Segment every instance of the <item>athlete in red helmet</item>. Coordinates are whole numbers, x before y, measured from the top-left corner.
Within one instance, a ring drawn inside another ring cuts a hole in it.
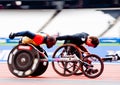
[[[49,48],[54,47],[52,46],[56,44],[56,38],[52,36],[47,35],[49,34],[44,33],[40,32],[42,33],[33,33],[29,31],[22,31],[20,32],[14,33],[10,33],[9,37],[10,39],[14,39],[16,37],[23,36],[22,41],[21,39],[21,43],[28,44],[32,44],[36,46],[38,46],[42,44],[46,44],[47,48]]]

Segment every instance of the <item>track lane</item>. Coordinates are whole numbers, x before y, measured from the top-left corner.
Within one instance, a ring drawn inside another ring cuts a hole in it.
[[[45,73],[40,76],[36,77],[22,78],[15,77],[14,75],[9,72],[11,71],[9,71],[6,63],[0,63],[0,84],[3,85],[27,85],[25,84],[34,85],[67,85],[65,84],[74,85],[108,85],[106,84],[113,85],[120,85],[120,64],[111,64],[113,63],[107,64],[105,62],[105,67],[103,72],[102,75],[97,78],[93,79],[88,78],[83,75],[79,76],[75,76],[75,75],[67,77],[65,77],[61,76],[56,73],[55,72],[52,68],[51,64],[50,62],[48,68]]]

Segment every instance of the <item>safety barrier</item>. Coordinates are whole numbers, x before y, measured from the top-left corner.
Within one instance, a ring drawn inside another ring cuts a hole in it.
[[[114,38],[102,38],[98,39],[100,40],[100,43],[120,43],[120,38],[116,37],[112,37]]]
[[[97,54],[101,57],[106,57],[104,56],[110,53],[108,52],[114,51],[115,52],[120,51],[120,38],[102,38],[98,39],[100,40],[100,45],[96,48],[92,49],[94,48],[91,48],[87,47],[90,52],[93,53]],[[0,62],[6,61],[9,53],[12,48],[19,42],[19,38],[18,38],[11,40],[7,38],[0,38]],[[53,48],[49,49],[46,48],[46,46],[44,47],[49,56],[51,56],[54,51],[57,47],[59,45],[55,45]]]

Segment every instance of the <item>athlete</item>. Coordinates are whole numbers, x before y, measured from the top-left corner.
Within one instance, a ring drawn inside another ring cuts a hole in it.
[[[84,51],[84,54],[88,55],[89,54],[88,50],[82,45],[84,44],[90,47],[96,48],[99,44],[99,39],[95,36],[91,36],[87,33],[83,32],[82,33],[78,33],[73,35],[69,35],[59,36],[55,39],[58,40],[65,40],[64,44],[67,43],[71,43],[77,45],[80,49]],[[98,72],[98,69],[95,69],[87,68],[87,72],[89,73],[93,72],[91,73],[94,73]],[[87,60],[87,62],[91,63],[91,61]]]
[[[10,39],[14,39],[16,37],[23,36],[22,40],[21,38],[21,43],[28,44],[32,44],[36,46],[38,46],[42,44],[46,44],[47,48],[49,48],[53,47],[56,43],[56,38],[47,34],[42,32],[40,33],[33,33],[29,31],[22,31],[20,32],[14,33],[10,33],[9,37]]]
[[[83,44],[87,44],[86,45],[94,48],[98,46],[99,44],[99,39],[95,36],[91,36],[87,33],[83,32],[82,33],[78,33],[73,35],[69,35],[59,36],[55,39],[58,40],[65,40],[64,44],[65,43],[71,43],[77,45],[79,47],[83,46]]]

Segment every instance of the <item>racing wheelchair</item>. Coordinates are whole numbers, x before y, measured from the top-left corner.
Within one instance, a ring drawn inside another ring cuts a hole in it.
[[[53,58],[67,58],[70,60],[68,61],[66,62],[52,62],[53,69],[59,74],[62,75],[64,74],[62,72],[65,71],[67,74],[67,72],[70,73],[71,73],[71,71],[70,69],[71,67],[73,71],[72,71],[73,73],[72,74],[75,75],[81,75],[83,74],[89,78],[94,78],[99,77],[102,73],[104,69],[104,65],[103,61],[98,55],[94,54],[84,55],[84,51],[82,50],[77,46],[73,44],[63,44],[62,46],[58,47],[55,51],[53,55]],[[96,72],[92,72],[92,69],[96,69],[97,70]],[[82,46],[82,48],[86,50],[87,49]],[[75,71],[76,72],[73,72],[74,70],[75,69],[78,69],[76,70]],[[73,61],[72,58],[75,58]],[[61,70],[61,69],[65,69],[62,71]],[[70,61],[71,60],[71,62],[68,62]],[[69,67],[67,67],[68,65]],[[61,74],[60,72],[61,71]]]
[[[19,44],[13,48],[10,52],[8,56],[7,64],[9,69],[12,74],[18,77],[28,77],[30,76],[35,77],[41,75],[47,70],[49,62],[51,61],[52,62],[52,66],[55,72],[62,76],[69,76],[77,74],[83,74],[89,78],[95,78],[101,75],[104,69],[104,65],[103,62],[100,57],[94,54],[90,54],[86,56],[83,56],[83,51],[75,45],[73,44],[64,44],[58,47],[53,54],[51,58],[48,56],[46,51],[41,47],[37,47],[31,44]],[[97,68],[98,71],[96,73],[92,73],[89,69],[94,69],[92,68]]]

